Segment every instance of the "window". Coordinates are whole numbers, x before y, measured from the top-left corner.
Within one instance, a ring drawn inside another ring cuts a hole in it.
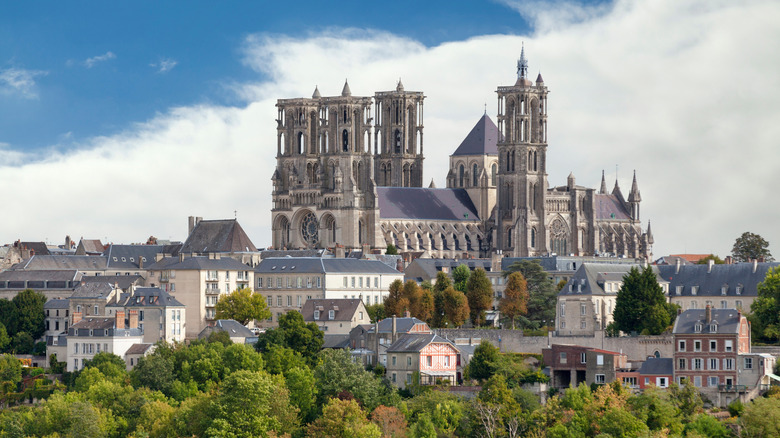
[[[709,379],[708,386],[713,387],[717,387],[719,383],[719,378],[716,376],[710,376]]]
[[[650,379],[649,377],[645,377],[644,382],[645,385],[649,385],[650,383]]]
[[[581,303],[580,308],[580,314],[582,315],[586,315],[586,305],[583,303]]]
[[[363,318],[363,312],[361,312],[363,311],[359,312],[359,319],[362,320]]]
[[[291,287],[291,279],[290,277],[286,277],[286,287],[289,288]]]
[[[716,358],[710,358],[709,361],[709,370],[717,370],[718,368],[718,359]]]
[[[281,277],[277,277],[276,280],[276,287],[278,288],[282,288],[282,279]]]
[[[741,295],[743,290],[743,287],[740,283],[738,286],[737,284],[735,291],[737,295]]]
[[[562,364],[566,364],[567,362],[567,353],[565,352],[561,352],[559,358],[560,356],[560,363]]]
[[[446,356],[444,356],[444,365],[445,367],[449,367],[450,365],[450,356],[448,355]]]
[[[695,370],[699,370],[703,369],[702,359],[700,358],[694,358],[693,361],[693,369]]]
[[[319,310],[315,310],[314,313],[314,320],[319,320],[320,318],[320,312]]]
[[[742,301],[740,300],[736,300],[735,303],[735,307],[740,310],[742,309],[743,305]]]
[[[695,387],[701,387],[702,385],[702,377],[700,376],[694,376],[693,382]]]
[[[348,287],[348,279],[347,277],[343,277],[343,287]]]
[[[267,303],[268,307],[272,307],[273,303],[273,298],[272,296],[268,296],[267,299]]]
[[[668,387],[668,378],[666,377],[658,377],[657,380],[657,386],[660,388],[664,388]]]
[[[301,307],[302,305],[302,298],[299,294],[296,298],[296,301],[297,307]]]
[[[676,286],[675,293],[676,291],[676,295],[681,295],[681,294],[683,290],[683,286]]]
[[[566,325],[565,327],[565,321],[560,321],[560,329],[565,329]]]
[[[335,311],[333,310],[329,310],[328,313],[329,320],[331,320],[335,319]]]
[[[258,288],[262,288],[263,286],[263,278],[261,277],[259,277],[257,282],[258,286]]]
[[[724,370],[733,370],[734,368],[734,359],[732,358],[727,358],[725,359],[724,360]]]
[[[685,370],[686,368],[686,360],[685,358],[681,358],[679,359],[678,360],[678,370]]]
[[[597,365],[599,366],[603,366],[604,364],[604,355],[602,354],[598,354],[596,357],[597,361]]]
[[[289,295],[287,297],[287,306],[290,307],[292,306],[292,297],[293,296]]]
[[[74,354],[78,354],[79,349],[79,345],[78,343],[74,343]]]
[[[363,286],[363,277],[359,277],[358,280],[359,282],[358,287],[362,288]]]
[[[411,384],[412,382],[412,374],[408,373],[406,375],[406,382],[407,384]]]
[[[699,286],[692,286],[691,290],[691,294],[696,296],[699,288]]]
[[[744,368],[747,369],[752,369],[752,359],[753,358],[747,357],[745,358],[744,359]]]
[[[696,352],[700,352],[702,347],[701,341],[699,340],[695,340],[694,343],[694,351]]]
[[[561,303],[560,306],[560,316],[565,316],[565,303]]]
[[[580,363],[585,364],[586,362],[586,352],[585,354],[584,352],[580,354]]]
[[[306,280],[307,286],[305,287],[309,288],[312,288],[312,279],[311,277],[307,277]]]
[[[374,280],[374,288],[378,288],[379,286],[379,277],[375,277]]]
[[[603,374],[596,374],[595,377],[595,383],[598,384],[605,384],[605,375]]]
[[[685,352],[686,350],[686,341],[684,340],[679,340],[678,343],[678,351],[681,352]]]
[[[728,352],[732,352],[733,350],[733,340],[726,340],[725,343],[725,351]]]
[[[302,288],[303,286],[303,281],[302,277],[297,277],[296,280],[296,284],[297,288]]]
[[[356,285],[356,281],[355,277],[351,277],[351,287],[353,288],[357,287],[354,285]]]
[[[720,308],[722,309],[726,309],[727,307],[727,301],[725,300],[721,300],[720,303]]]
[[[397,380],[397,376],[395,372],[393,372],[392,375],[392,382],[394,382],[394,384]]]
[[[316,286],[317,288],[321,288],[321,279],[322,278],[318,277],[316,279]]]
[[[696,300],[692,300],[690,305],[690,309],[697,309],[697,302]]]
[[[717,351],[717,341],[715,340],[710,340],[709,343],[709,351],[713,352]]]
[[[395,366],[397,362],[397,360],[396,356],[392,356],[392,365]]]
[[[98,307],[96,304],[93,308],[93,315],[98,315]]]
[[[581,320],[581,327],[579,328],[583,329],[586,329],[586,322],[583,318],[583,320]]]
[[[277,297],[277,307],[281,307],[282,305],[282,297],[283,296],[279,295]]]
[[[411,366],[412,364],[412,360],[411,356],[408,356],[407,359],[407,366]]]

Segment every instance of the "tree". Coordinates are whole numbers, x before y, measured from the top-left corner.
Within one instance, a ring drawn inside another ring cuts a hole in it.
[[[641,271],[633,266],[628,274],[624,276],[622,285],[618,292],[613,316],[617,329],[627,333],[632,332],[654,335],[662,333],[671,323],[670,314],[663,290],[657,281],[656,275],[649,265]]]
[[[487,277],[485,270],[481,268],[477,268],[470,276],[467,281],[467,295],[470,311],[471,322],[474,326],[483,325],[485,322],[485,311],[491,307],[493,299],[493,290],[490,281]]]
[[[4,352],[11,342],[11,339],[8,334],[5,326],[1,323],[0,324],[0,352]]]
[[[748,316],[751,322],[753,332],[757,339],[767,342],[776,342],[780,341],[780,267],[775,267],[768,270],[763,282],[759,283],[757,289],[758,295],[751,305],[751,314]]]
[[[244,325],[253,320],[261,320],[269,318],[271,314],[267,307],[266,301],[263,295],[258,293],[254,293],[250,288],[246,287],[228,294],[220,296],[216,306],[216,319],[233,319]]]
[[[449,276],[445,272],[439,271],[436,278],[434,286],[434,291],[442,292],[447,289],[454,286]]]
[[[46,301],[46,297],[42,293],[29,289],[25,289],[17,294],[12,300],[15,308],[16,318],[17,322],[14,333],[22,332],[26,332],[34,339],[40,338],[44,332],[44,322],[45,316],[43,307]]]
[[[265,353],[271,345],[279,345],[293,350],[300,353],[307,362],[312,366],[316,361],[316,357],[322,347],[323,341],[323,333],[315,323],[306,323],[303,318],[302,314],[298,311],[292,310],[282,315],[279,319],[277,328],[268,330],[260,336],[255,347],[258,351]]]
[[[500,300],[499,309],[501,313],[512,321],[512,329],[515,329],[515,319],[519,316],[527,313],[527,305],[528,299],[527,282],[519,272],[513,272],[508,276],[503,298]]]
[[[386,315],[402,315],[403,310],[401,301],[403,298],[404,283],[400,279],[396,279],[389,285],[388,294],[383,301]]]
[[[401,438],[405,436],[407,425],[406,419],[403,413],[398,408],[379,405],[371,414],[371,421],[379,427],[381,432],[381,437],[392,438]]]
[[[434,303],[434,309],[432,318],[429,324],[432,328],[438,328],[445,327],[446,323],[444,291],[452,287],[452,283],[449,277],[445,272],[439,271],[436,278],[435,283],[432,288],[433,299]]]
[[[499,353],[499,349],[486,340],[482,340],[475,350],[474,354],[467,367],[467,374],[470,379],[481,380],[487,380],[495,374]]]
[[[308,427],[307,436],[314,438],[324,437],[343,438],[381,438],[381,432],[378,426],[367,419],[366,414],[355,400],[342,400],[335,398],[328,400],[327,404],[323,409],[323,415]]]
[[[295,367],[287,370],[284,375],[287,387],[290,392],[290,400],[291,404],[299,409],[303,421],[309,422],[315,418],[317,412],[316,397],[317,397],[316,384],[313,372],[310,368],[305,366],[301,367]]]
[[[30,334],[26,332],[22,331],[18,332],[13,336],[11,344],[11,350],[17,354],[30,354],[32,350],[34,345],[34,341]]]
[[[386,312],[384,303],[378,303],[371,305],[366,305],[366,309],[371,322],[374,323],[383,319],[386,317]]]
[[[7,382],[13,383],[14,385],[21,381],[21,363],[16,357],[10,354],[3,354],[0,358],[0,383]]]
[[[442,300],[443,312],[447,322],[455,327],[460,327],[469,318],[470,310],[467,297],[463,292],[456,290],[451,286],[442,293]]]
[[[470,276],[471,276],[471,272],[467,266],[462,263],[452,270],[452,276],[455,289],[465,293],[467,292],[467,282]]]
[[[391,243],[387,245],[386,252],[385,254],[388,255],[398,255],[398,251],[396,246],[393,244]]]
[[[710,260],[715,264],[725,264],[725,262],[716,255],[712,254],[709,255],[697,261],[696,264],[700,264],[704,265],[708,264]]]
[[[555,320],[555,316],[557,297],[557,291],[555,285],[543,269],[538,260],[522,260],[511,265],[501,274],[506,278],[513,272],[519,272],[526,279],[529,296],[527,307],[527,314],[518,318],[520,328],[538,329],[545,325],[550,324]]]
[[[749,232],[744,232],[741,236],[736,239],[732,251],[732,256],[736,262],[747,262],[753,260],[762,259],[768,262],[774,261],[774,260],[768,248],[769,244],[766,240],[759,235]]]
[[[382,404],[388,406],[397,404],[397,393],[395,389],[384,385],[382,381],[364,369],[362,365],[353,361],[349,351],[338,349],[326,349],[319,354],[320,362],[314,370],[314,374],[318,392],[317,397],[319,406],[326,404],[329,398],[336,397],[345,392],[349,393],[370,411]]]
[[[748,437],[763,437],[780,436],[780,398],[763,398],[759,397],[746,406],[740,422],[743,427],[741,436]]]
[[[166,394],[170,394],[171,385],[175,379],[173,359],[157,354],[153,354],[142,357],[131,371],[131,380],[135,387],[146,387],[151,389],[160,391]]]

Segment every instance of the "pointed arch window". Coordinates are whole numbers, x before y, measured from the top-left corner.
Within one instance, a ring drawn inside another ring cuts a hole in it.
[[[491,167],[491,185],[496,186],[497,184],[497,164],[494,163]]]
[[[536,232],[535,228],[531,228],[531,240],[530,244],[531,248],[535,248],[536,246]]]
[[[474,163],[472,169],[472,186],[477,188],[478,184],[478,167],[476,163]]]
[[[463,165],[461,164],[459,167],[459,187],[464,187],[464,179],[465,169]]]
[[[401,153],[402,145],[402,138],[400,130],[396,129],[395,131],[394,138],[394,149],[395,153],[399,154]]]
[[[345,128],[342,133],[342,137],[343,149],[344,153],[349,151],[349,133]]]
[[[297,148],[298,154],[303,154],[304,152],[304,137],[302,132],[299,132],[297,138]]]

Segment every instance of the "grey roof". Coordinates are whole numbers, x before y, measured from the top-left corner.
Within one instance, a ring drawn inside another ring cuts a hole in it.
[[[237,221],[238,220],[201,220],[194,228],[181,248],[181,252],[186,253],[197,253],[220,252],[232,253],[243,252],[258,252],[256,248]]]
[[[77,286],[70,298],[107,298],[114,290],[113,285],[108,283],[87,283]]]
[[[140,354],[144,354],[150,349],[155,346],[154,344],[148,343],[137,343],[132,345],[126,352],[125,355]]]
[[[77,270],[34,270],[32,271],[6,271],[0,272],[0,282],[5,281],[75,281],[79,279],[80,275]]]
[[[616,221],[621,220],[630,220],[630,215],[617,195],[609,194],[594,194],[594,202],[595,216],[596,220]]]
[[[300,311],[303,316],[305,321],[310,322],[347,321],[351,321],[356,312],[362,303],[362,299],[307,299]],[[314,310],[320,310],[320,315],[319,319],[314,319]],[[334,319],[328,319],[330,310],[334,310]]]
[[[677,316],[673,330],[673,334],[692,334],[699,333],[710,334],[714,333],[723,334],[738,334],[741,316],[741,312],[735,309],[717,309],[711,308],[711,317],[713,322],[717,322],[716,331],[711,333],[710,328],[710,324],[705,324],[706,309],[690,309],[683,312]],[[700,331],[696,331],[696,324],[700,322],[702,326]]]
[[[637,263],[636,259],[629,258],[607,257],[568,256],[556,255],[558,256],[536,257],[504,257],[501,261],[501,266],[502,270],[506,270],[512,264],[523,260],[536,261],[542,266],[543,270],[550,273],[562,271],[567,272],[576,271],[583,263],[608,264],[619,264],[624,265]]]
[[[185,306],[167,292],[157,287],[141,287],[135,289],[132,294],[123,294],[123,305],[127,307],[183,307]]]
[[[333,255],[329,253],[327,249],[304,249],[302,250],[265,250],[261,251],[261,259],[276,257],[333,257]]]
[[[480,220],[476,209],[465,189],[446,188],[438,189],[410,187],[376,187],[377,192],[380,216],[383,219],[445,220],[452,221],[476,221]]]
[[[242,271],[251,269],[250,267],[234,259],[228,257],[214,258],[203,256],[195,256],[193,257],[186,257],[182,260],[178,257],[166,257],[148,267],[147,270],[237,270]]]
[[[346,258],[331,258],[307,257],[283,257],[281,258],[268,258],[264,259],[255,267],[254,272],[262,274],[271,273],[330,273],[361,274],[398,274],[400,272],[379,261],[373,260],[350,259]]]
[[[457,349],[454,344],[450,341],[435,334],[405,334],[393,343],[387,348],[387,352],[418,352],[427,346],[432,343],[442,343],[447,344]]]
[[[628,274],[631,268],[643,269],[641,266],[633,264],[602,264],[586,263],[581,265],[568,282],[559,293],[560,296],[573,295],[617,295],[617,291],[607,292],[604,289],[605,282],[622,282],[623,277]],[[656,275],[656,279],[661,283],[666,282],[658,274],[658,268],[654,266],[652,268]]]
[[[82,238],[79,242],[76,252],[77,255],[98,255],[103,253],[105,249],[104,245],[102,243],[99,239],[84,239]]]
[[[80,277],[82,282],[91,283],[108,283],[117,285],[120,289],[125,290],[129,288],[130,286],[139,284],[143,280],[143,276],[136,274],[131,275],[112,275],[108,276],[102,275],[93,275],[95,276],[88,275]]]
[[[639,375],[673,375],[673,358],[659,358],[651,357],[644,361],[639,370]]]
[[[428,280],[436,278],[437,274],[446,268],[450,271],[460,265],[465,265],[472,271],[477,268],[481,268],[490,273],[492,267],[492,263],[491,259],[464,259],[460,260],[452,259],[427,259],[417,258],[408,265],[405,271],[406,278],[418,281]],[[421,270],[427,275],[423,278],[414,278],[408,277],[409,274],[414,275],[417,269]]]
[[[102,255],[107,256],[107,267],[110,269],[138,269],[142,261],[144,267],[155,262],[156,254],[164,252],[164,245],[117,245],[111,244]]]
[[[228,333],[230,337],[255,337],[256,335],[250,330],[235,320],[230,319],[226,320],[217,320],[214,326],[208,326],[201,331],[198,336],[199,339],[206,338],[213,332],[223,331]]]
[[[348,348],[350,339],[348,334],[338,335],[328,334],[323,336],[323,343],[321,348],[340,349]]]
[[[34,255],[50,255],[49,250],[45,242],[20,242],[20,246],[32,250]]]
[[[103,256],[87,256],[65,255],[35,255],[26,260],[14,265],[13,270],[57,270],[104,271],[107,266],[107,258]]]
[[[753,263],[739,263],[737,264],[714,264],[711,268],[707,265],[681,265],[678,273],[676,265],[662,265],[657,267],[661,276],[669,282],[669,292],[670,296],[692,296],[692,288],[698,285],[697,296],[724,296],[722,288],[726,288],[726,296],[737,296],[737,287],[742,286],[740,295],[756,297],[758,284],[764,281],[767,271],[771,268],[778,267],[780,263],[757,263],[753,273]],[[677,286],[682,286],[682,292],[678,295]]]
[[[454,156],[463,155],[482,155],[486,154],[497,155],[497,142],[504,138],[499,132],[497,127],[486,113],[476,124],[452,155]]]
[[[62,298],[54,298],[56,299],[51,299],[45,302],[44,309],[69,309],[69,300]]]
[[[430,329],[425,322],[414,317],[396,317],[396,333],[407,333],[411,331],[414,326],[419,324],[423,325],[430,333]],[[379,329],[379,333],[392,333],[392,322],[393,318],[389,317],[379,321],[378,323]],[[368,332],[373,333],[376,327],[373,324],[368,330]]]

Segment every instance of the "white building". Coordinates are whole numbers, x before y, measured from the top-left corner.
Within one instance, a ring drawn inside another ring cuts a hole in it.
[[[85,361],[91,360],[96,354],[104,351],[112,353],[123,358],[132,345],[143,342],[143,332],[138,327],[138,312],[130,310],[129,319],[126,323],[124,311],[117,311],[114,317],[105,317],[80,319],[80,314],[73,314],[74,322],[68,330],[66,357],[67,371],[76,371],[83,368]]]

